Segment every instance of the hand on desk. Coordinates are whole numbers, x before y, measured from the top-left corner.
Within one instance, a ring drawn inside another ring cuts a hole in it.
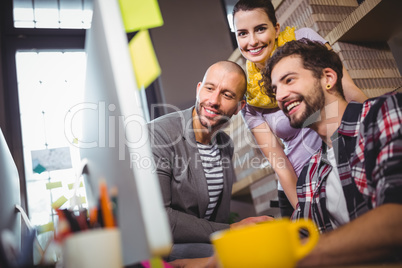
[[[249,217],[242,220],[238,222],[234,223],[230,225],[230,229],[233,229],[246,226],[251,225],[268,221],[273,221],[274,219],[273,217],[267,216],[263,215],[265,216],[253,217]]]
[[[178,259],[169,263],[172,267],[177,268],[213,268],[218,267],[217,260],[215,256],[215,255],[211,257],[202,258],[188,259]]]

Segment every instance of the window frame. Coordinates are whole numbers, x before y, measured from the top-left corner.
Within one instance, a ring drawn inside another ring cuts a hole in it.
[[[0,124],[18,170],[20,179],[21,205],[29,215],[27,200],[27,193],[22,140],[20,113],[19,105],[16,66],[16,60],[15,56],[17,51],[23,50],[27,51],[32,50],[53,50],[58,51],[69,50],[83,50],[85,47],[85,29],[47,29],[25,28],[14,28],[12,0],[5,0],[0,3],[1,14],[0,17],[1,64],[0,69],[0,80],[2,80],[0,87],[0,115]]]

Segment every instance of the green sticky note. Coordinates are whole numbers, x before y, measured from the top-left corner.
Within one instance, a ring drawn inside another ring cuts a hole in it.
[[[55,188],[62,187],[62,182],[60,181],[58,182],[50,182],[46,184],[46,189],[50,190],[51,189]]]
[[[57,199],[53,204],[52,202],[52,208],[55,209],[60,208],[64,203],[68,201],[68,200],[65,196],[61,196],[61,197]]]
[[[163,20],[157,0],[119,0],[120,8],[124,25],[126,32],[132,32],[137,31],[141,29],[147,29],[162,26],[163,24]]]
[[[74,184],[76,183],[72,183],[68,184],[69,191],[70,189],[71,191],[74,187]],[[83,187],[83,182],[81,181],[78,187]]]
[[[38,234],[44,233],[47,232],[56,230],[54,228],[54,224],[53,222],[49,222],[49,223],[42,225],[36,226]]]
[[[141,89],[142,85],[145,89],[160,75],[161,71],[149,34],[147,30],[142,30],[135,35],[132,39],[129,44],[129,48],[138,88]]]

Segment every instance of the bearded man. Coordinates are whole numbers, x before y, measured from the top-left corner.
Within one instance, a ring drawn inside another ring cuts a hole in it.
[[[195,106],[185,110],[171,113],[151,121],[148,125],[156,169],[161,187],[163,199],[170,223],[174,244],[168,261],[185,258],[206,257],[213,255],[213,249],[210,243],[210,236],[213,232],[244,224],[269,220],[269,216],[251,217],[229,226],[229,220],[232,185],[235,180],[235,174],[232,162],[234,148],[231,139],[222,129],[232,116],[238,113],[245,105],[244,95],[246,90],[246,76],[242,68],[234,62],[226,61],[221,61],[210,66],[206,72],[202,81],[197,84],[197,94]]]
[[[348,104],[345,100],[341,83],[342,73],[342,64],[338,55],[321,44],[304,39],[287,43],[275,53],[268,63],[264,71],[264,83],[270,86],[267,91],[268,95],[275,96],[279,106],[288,117],[292,126],[297,128],[307,127],[316,131],[323,141],[322,147],[311,159],[300,174],[297,184],[298,205],[291,219],[309,218],[313,220],[323,234],[316,247],[307,257],[300,261],[299,266],[312,266],[341,265],[388,260],[400,260],[402,247],[402,94],[393,92],[368,100],[363,103],[352,102]]]

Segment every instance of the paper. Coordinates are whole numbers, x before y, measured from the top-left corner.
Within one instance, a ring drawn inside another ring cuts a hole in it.
[[[50,190],[51,189],[62,187],[62,182],[60,181],[58,182],[50,182],[46,184],[46,189]]]
[[[61,207],[62,205],[68,201],[68,200],[65,196],[61,196],[61,197],[57,199],[53,204],[52,202],[52,207],[53,209],[57,209]]]
[[[161,71],[149,34],[147,30],[142,30],[133,37],[129,44],[129,48],[138,88],[141,89],[142,87],[146,88],[160,75]]]
[[[38,234],[45,233],[45,232],[54,231],[54,224],[53,222],[49,222],[49,223],[42,225],[37,226],[39,225],[36,226],[36,227]]]
[[[74,184],[76,183],[72,183],[68,184],[69,191],[70,189],[71,191],[74,187]],[[78,187],[83,187],[83,182],[82,181],[80,182]]]
[[[86,204],[86,200],[85,196],[79,196],[76,195],[72,196],[69,200],[70,204],[73,204],[71,205],[70,206],[70,207],[79,206],[79,207],[83,205],[84,204]]]
[[[48,171],[72,168],[72,165],[69,147],[63,147],[59,148],[51,149],[37,150],[31,151],[32,162],[33,172],[41,174],[44,170]]]
[[[163,20],[157,0],[119,0],[120,8],[124,25],[126,30],[126,32],[130,32],[162,26],[163,24]]]

